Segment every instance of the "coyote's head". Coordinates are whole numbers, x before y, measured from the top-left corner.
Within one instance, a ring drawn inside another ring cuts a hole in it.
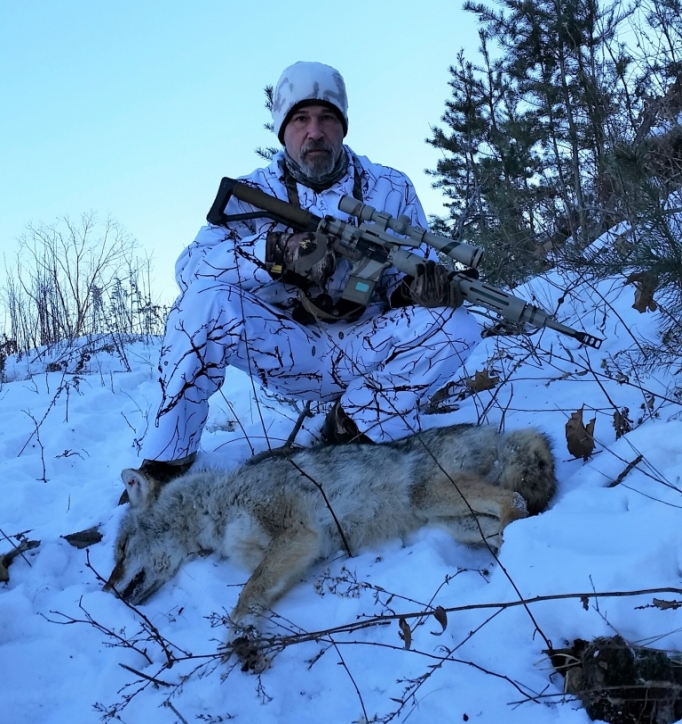
[[[158,501],[158,483],[135,470],[129,469],[122,472],[122,478],[128,492],[130,507],[122,521],[115,545],[115,566],[103,590],[112,590],[123,599],[135,605],[141,603],[174,575],[187,557],[187,552],[182,549],[173,534],[173,526],[180,521],[173,521],[167,513],[167,506]]]

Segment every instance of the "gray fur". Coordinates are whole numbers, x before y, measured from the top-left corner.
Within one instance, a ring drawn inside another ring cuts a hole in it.
[[[384,445],[401,451],[422,449],[422,454],[427,448],[438,461],[450,459],[450,469],[454,471],[458,463],[461,470],[475,471],[488,482],[520,493],[526,501],[529,514],[534,515],[543,511],[556,491],[555,466],[550,437],[534,428],[518,429],[501,435],[493,425],[479,426],[471,424],[460,424],[452,426],[432,429]],[[457,441],[457,455],[451,458],[453,441]]]
[[[247,465],[233,471],[209,470],[187,474],[162,487],[132,469],[122,475],[132,503],[120,526],[116,546],[116,565],[106,586],[137,605],[174,575],[184,561],[201,551],[213,551],[252,571],[231,616],[234,631],[258,625],[258,616],[304,575],[312,563],[348,546],[351,553],[430,524],[446,528],[454,538],[465,543],[499,546],[502,530],[510,521],[544,510],[555,491],[554,461],[547,436],[530,428],[500,435],[492,426],[459,425],[431,430],[387,444],[317,447]]]

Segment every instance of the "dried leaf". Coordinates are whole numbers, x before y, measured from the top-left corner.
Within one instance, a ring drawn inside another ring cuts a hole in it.
[[[565,427],[566,440],[569,453],[575,457],[587,460],[592,453],[595,447],[593,432],[596,421],[595,417],[585,426],[583,422],[583,407],[572,414]]]
[[[589,597],[587,596],[582,596],[581,598],[581,602],[584,609],[584,610],[588,611],[589,609]]]
[[[23,539],[18,546],[4,555],[0,555],[0,582],[9,582],[9,573],[8,569],[15,557],[21,555],[27,551],[35,548],[40,545],[40,541],[30,540]]]
[[[629,407],[623,407],[622,411],[616,410],[613,416],[613,424],[616,434],[616,439],[618,439],[629,432],[633,429],[632,424],[633,426],[632,420],[629,419]]]
[[[442,414],[452,412],[460,408],[452,399],[455,394],[457,385],[453,382],[448,382],[445,386],[435,392],[429,400],[427,404],[420,407],[423,414]],[[452,404],[447,404],[449,400]]]
[[[440,403],[451,397],[454,393],[455,383],[451,381],[449,382],[443,387],[435,392],[432,396],[429,402],[430,406],[436,407]]]
[[[477,371],[474,376],[465,379],[465,384],[469,391],[475,393],[487,390],[494,389],[499,382],[499,377],[491,376],[487,370]]]
[[[94,527],[68,535],[62,536],[68,543],[77,548],[82,549],[100,542],[103,537],[99,530],[99,526],[94,526]]]
[[[400,636],[403,640],[405,649],[409,650],[411,646],[412,639],[412,635],[411,630],[409,625],[405,619],[401,617],[399,620]]]
[[[662,610],[675,609],[682,607],[682,602],[678,601],[668,601],[660,599],[654,598],[653,601],[653,605],[658,608]]]
[[[652,296],[656,290],[658,283],[656,275],[650,272],[631,273],[626,280],[625,284],[631,283],[635,285],[635,303],[631,306],[642,314],[648,311],[656,311],[658,306]]]
[[[435,631],[431,631],[432,635],[440,636],[446,630],[448,623],[447,618],[447,614],[444,608],[439,606],[434,610],[433,615],[441,626],[443,630],[439,632]]]

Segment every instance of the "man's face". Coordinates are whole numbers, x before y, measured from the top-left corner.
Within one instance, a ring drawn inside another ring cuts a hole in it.
[[[287,152],[299,165],[305,174],[313,181],[321,178],[332,171],[342,149],[344,129],[340,119],[335,112],[323,105],[310,105],[297,110],[288,122],[284,130],[284,141]]]

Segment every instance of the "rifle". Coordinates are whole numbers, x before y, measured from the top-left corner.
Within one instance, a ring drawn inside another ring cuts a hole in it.
[[[407,246],[415,248],[424,243],[465,266],[476,270],[484,252],[478,247],[434,234],[420,227],[411,225],[405,216],[395,218],[349,196],[342,196],[338,206],[339,210],[356,217],[360,223],[356,226],[329,215],[322,218],[237,180],[225,177],[221,182],[216,198],[207,216],[209,223],[223,226],[232,221],[267,218],[300,232],[317,233],[317,249],[311,254],[302,258],[301,266],[293,270],[299,273],[309,268],[323,256],[329,242],[338,255],[351,261],[353,269],[342,297],[358,304],[367,304],[384,269],[391,266],[413,277],[417,276],[417,266],[424,263],[424,258],[400,247]],[[515,323],[527,323],[539,328],[546,327],[576,339],[582,344],[598,349],[604,340],[560,323],[542,309],[462,272],[454,271],[451,279],[459,284],[463,299],[471,304],[482,306]],[[261,210],[226,216],[224,209],[232,195]]]

